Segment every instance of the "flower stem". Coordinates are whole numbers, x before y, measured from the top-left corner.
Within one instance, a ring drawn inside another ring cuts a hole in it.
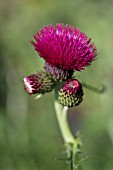
[[[57,118],[61,132],[64,139],[65,143],[73,143],[74,142],[74,138],[69,128],[67,121],[67,115],[68,107],[64,106],[66,107],[64,107],[56,101],[54,102],[56,113]]]
[[[68,159],[70,163],[71,170],[77,169],[75,170],[80,170],[82,169],[81,166],[79,159],[78,147],[80,150],[79,146],[80,147],[81,142],[79,136],[75,138],[74,137],[72,134],[68,125],[67,116],[68,107],[64,107],[56,101],[55,100],[54,104],[56,112],[56,114],[59,125],[61,132],[62,135],[65,143]]]
[[[58,103],[58,92],[61,87],[61,86],[63,82],[56,82],[55,93],[55,97],[56,99],[54,103],[56,114],[60,130],[61,130],[62,137],[63,137],[66,148],[67,154],[67,158],[70,163],[70,166],[71,170],[77,169],[75,170],[81,170],[81,165],[80,165],[78,149],[80,150],[81,140],[80,142],[80,138],[77,134],[77,136],[75,139],[74,137],[70,130],[68,123],[67,117],[68,107],[66,106],[62,106],[62,105]]]

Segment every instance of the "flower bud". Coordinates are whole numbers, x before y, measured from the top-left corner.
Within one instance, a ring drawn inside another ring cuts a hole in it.
[[[63,105],[64,106],[72,107],[75,106],[79,105],[82,101],[83,99],[83,91],[81,83],[76,79],[70,79],[66,81],[62,87],[59,92],[59,96],[58,99],[59,103]]]
[[[45,72],[38,72],[37,74],[33,74],[29,76],[26,76],[23,80],[24,86],[26,91],[30,94],[34,94],[39,93],[37,94],[42,94],[52,91],[54,86],[54,80],[48,76]]]

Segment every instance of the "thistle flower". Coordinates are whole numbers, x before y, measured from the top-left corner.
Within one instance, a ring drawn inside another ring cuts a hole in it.
[[[93,60],[95,60],[97,54],[96,53],[96,48],[94,44],[95,43],[91,43],[91,38],[90,38],[83,33],[77,28],[74,28],[73,30],[72,26],[68,25],[60,24],[56,24],[55,28],[51,25],[45,26],[39,31],[38,31],[34,37],[34,38],[36,42],[31,42],[35,49],[38,53],[48,64],[49,67],[49,64],[51,68],[53,67],[55,71],[55,68],[60,70],[67,74],[67,72],[74,71],[74,70],[79,71],[86,69],[84,68],[90,65]]]
[[[71,169],[74,169],[79,160],[78,150],[80,150],[81,142],[79,135],[76,135],[76,139],[72,134],[69,128],[67,119],[67,115],[68,107],[71,107],[79,105],[82,101],[84,95],[81,83],[76,79],[73,78],[73,71],[81,71],[91,64],[93,60],[95,60],[97,55],[97,51],[95,45],[91,42],[91,38],[87,36],[77,28],[73,29],[71,25],[58,24],[54,27],[51,25],[45,26],[34,35],[35,42],[31,42],[37,52],[38,52],[39,56],[45,60],[44,68],[45,72],[38,72],[37,74],[33,74],[24,78],[23,81],[25,89],[29,94],[34,94],[38,93],[39,95],[36,97],[38,98],[43,94],[50,91],[55,90],[55,101],[54,103],[57,117],[60,129],[66,145],[67,157],[72,154],[70,161]],[[88,87],[94,91],[98,90],[93,87],[82,84],[87,87]],[[81,169],[80,164],[76,169]],[[67,107],[62,107],[66,105]],[[59,105],[62,104],[63,106]]]
[[[71,107],[79,105],[82,101],[83,99],[83,92],[81,83],[76,79],[70,79],[66,81],[62,87],[59,92],[59,95],[58,99],[59,103],[60,103],[65,106]]]
[[[23,80],[24,86],[26,91],[30,94],[36,94],[36,93],[40,94],[44,94],[44,93],[52,91],[54,86],[54,80],[48,76],[45,72],[38,72],[37,74],[33,74],[29,76],[26,76]]]

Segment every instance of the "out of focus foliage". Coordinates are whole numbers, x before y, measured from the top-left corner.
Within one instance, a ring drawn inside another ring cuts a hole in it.
[[[98,52],[98,59],[92,63],[92,65],[84,71],[76,74],[78,79],[91,85],[99,87],[102,83],[106,85],[106,92],[102,94],[96,94],[84,88],[84,101],[80,106],[69,110],[69,120],[72,131],[75,134],[78,129],[80,129],[83,142],[83,153],[81,157],[85,160],[81,162],[84,170],[113,170],[113,108],[112,104],[113,98],[113,31],[113,0],[63,0],[41,0],[1,0],[0,3],[0,170],[45,170],[43,169],[50,170],[69,169],[69,165],[62,161],[55,161],[56,158],[60,158],[66,156],[62,154],[64,149],[63,142],[57,123],[53,104],[54,96],[54,92],[46,95],[38,100],[34,100],[34,96],[30,96],[25,93],[22,82],[23,77],[42,69],[44,63],[42,59],[40,59],[29,42],[33,37],[36,31],[44,25],[51,24],[55,24],[59,22],[67,23],[79,28],[89,36],[90,36],[97,46]],[[89,155],[87,159],[85,159],[85,155]]]

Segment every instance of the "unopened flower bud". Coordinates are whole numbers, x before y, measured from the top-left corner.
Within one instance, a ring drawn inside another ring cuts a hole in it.
[[[54,86],[54,80],[48,76],[45,72],[38,72],[37,74],[33,74],[29,76],[26,76],[23,80],[24,86],[26,91],[30,94],[34,94],[39,93],[37,94],[42,94],[52,91]]]
[[[76,79],[70,79],[66,81],[62,87],[59,92],[59,96],[58,99],[59,103],[63,105],[64,106],[72,107],[75,106],[79,105],[82,101],[83,99],[83,91],[81,83]]]

